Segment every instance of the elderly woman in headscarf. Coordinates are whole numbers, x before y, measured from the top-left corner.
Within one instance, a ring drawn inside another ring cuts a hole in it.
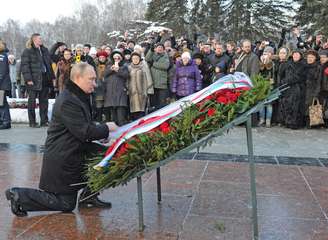
[[[130,108],[131,118],[134,120],[139,118],[145,115],[145,112],[148,99],[148,95],[154,94],[153,83],[151,75],[150,70],[146,61],[142,60],[142,58],[138,51],[131,54],[131,63],[128,68],[129,68],[128,90],[129,94]]]

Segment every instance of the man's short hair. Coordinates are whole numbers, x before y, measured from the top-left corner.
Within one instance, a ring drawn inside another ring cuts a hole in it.
[[[215,50],[217,47],[217,46],[221,46],[222,49],[225,50],[225,45],[221,43],[217,42],[219,43],[215,43],[214,46]]]
[[[93,67],[87,63],[83,62],[75,64],[74,65],[71,70],[70,77],[70,78],[73,82],[75,77],[76,79],[76,76],[80,75],[80,76],[84,74],[87,70],[89,68],[93,69]]]
[[[91,44],[84,44],[84,47],[89,47],[87,48],[91,49]]]
[[[241,42],[241,47],[244,47],[244,43],[249,42],[252,46],[252,42],[248,39],[243,39]]]

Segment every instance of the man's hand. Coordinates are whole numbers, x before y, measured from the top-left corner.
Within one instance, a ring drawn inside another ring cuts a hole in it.
[[[34,85],[33,81],[27,81],[27,85],[32,86]]]
[[[110,132],[112,132],[118,129],[118,126],[113,122],[107,122],[106,124]]]

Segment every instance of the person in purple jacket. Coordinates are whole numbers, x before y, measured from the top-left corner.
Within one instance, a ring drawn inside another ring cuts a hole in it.
[[[176,69],[172,84],[171,90],[173,94],[175,94],[177,99],[190,95],[202,89],[202,77],[197,66],[193,60],[192,61],[191,56],[189,52],[184,52],[181,57],[181,61],[176,62]]]

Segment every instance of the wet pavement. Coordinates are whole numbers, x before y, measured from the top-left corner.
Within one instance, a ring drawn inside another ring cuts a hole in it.
[[[112,201],[113,209],[76,209],[73,213],[35,212],[24,218],[18,218],[12,215],[3,194],[5,189],[14,186],[37,188],[40,173],[43,147],[33,144],[36,140],[30,135],[31,141],[9,143],[0,145],[0,239],[40,239],[44,240],[79,239],[93,240],[110,239],[143,239],[224,240],[247,240],[252,239],[251,205],[248,167],[246,156],[241,153],[236,154],[216,152],[210,152],[186,155],[162,168],[162,203],[157,204],[156,181],[156,172],[151,172],[143,176],[145,230],[142,234],[138,232],[136,180],[125,186],[107,190],[100,195],[102,199]],[[260,240],[328,240],[328,229],[328,160],[324,155],[314,156],[296,156],[294,152],[292,156],[256,156],[256,165]],[[328,151],[325,147],[321,152]]]

